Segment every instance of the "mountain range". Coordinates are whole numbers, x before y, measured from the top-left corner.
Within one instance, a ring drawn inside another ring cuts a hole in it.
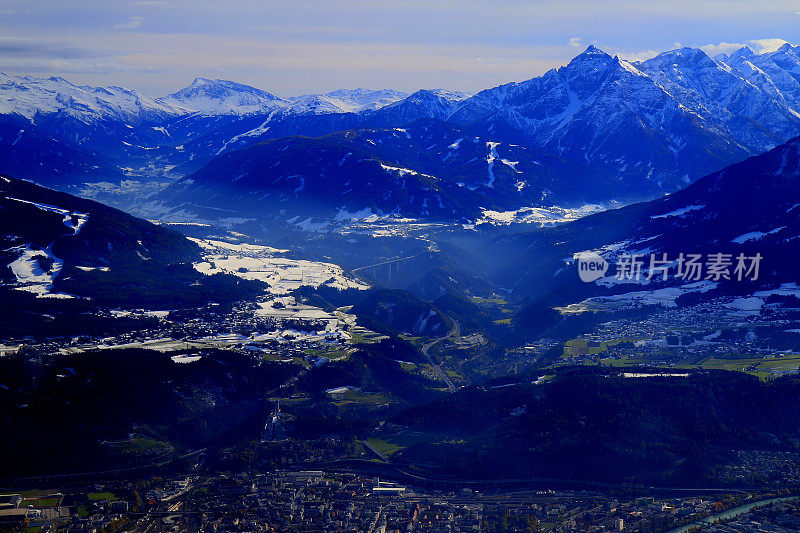
[[[231,188],[243,172],[229,159],[215,160],[266,141],[303,136],[339,143],[339,153],[320,151],[321,157],[341,157],[357,148],[368,158],[434,178],[445,208],[423,209],[416,193],[417,205],[347,203],[347,210],[375,209],[432,219],[475,219],[482,209],[507,210],[545,206],[578,207],[588,203],[612,205],[650,199],[678,190],[700,177],[800,135],[800,48],[787,44],[773,52],[756,54],[748,48],[711,58],[699,49],[684,48],[666,52],[646,61],[630,62],[591,46],[564,66],[523,82],[505,84],[470,95],[439,90],[421,90],[409,95],[397,91],[356,89],[286,98],[236,82],[198,78],[187,88],[155,99],[124,88],[75,86],[62,78],[37,79],[26,75],[0,77],[0,119],[6,131],[0,140],[1,170],[59,188],[91,195],[123,181],[147,185],[152,193],[192,173],[226,169],[215,177],[219,191],[206,182],[207,199],[194,195],[190,203],[201,204]],[[327,204],[343,207],[338,198],[349,188],[345,174],[329,179]],[[475,150],[442,164],[446,149],[458,139],[475,139]],[[292,162],[276,154],[273,163],[289,170],[266,173],[280,184],[297,174]],[[36,150],[39,145],[46,155],[34,165],[20,166],[25,150]],[[261,180],[248,195],[282,194]],[[303,207],[289,198],[283,207],[288,213]],[[328,168],[332,161],[322,160],[308,163]],[[187,203],[175,198],[173,208]],[[130,197],[117,205],[129,207]]]
[[[495,142],[440,120],[420,119],[404,127],[348,130],[314,138],[295,136],[261,142],[221,154],[204,167],[163,190],[154,199],[175,209],[192,211],[210,219],[221,208],[233,215],[263,218],[289,212],[284,218],[313,216],[337,219],[389,214],[422,219],[469,221],[479,217],[484,209],[507,210],[520,205],[557,204],[578,201],[589,202],[607,190],[621,191],[634,184],[627,180],[603,180],[592,186],[577,190],[574,183],[559,178],[574,169],[567,160],[518,145]]]

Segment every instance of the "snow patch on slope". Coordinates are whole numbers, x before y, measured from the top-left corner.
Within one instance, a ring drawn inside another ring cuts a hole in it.
[[[20,254],[17,259],[8,264],[20,287],[16,287],[16,290],[34,293],[37,297],[50,298],[75,298],[71,294],[53,293],[53,283],[63,267],[63,262],[52,254],[51,247],[42,250],[34,249],[30,243],[16,249]],[[48,268],[44,268],[41,261],[50,261],[52,265]]]
[[[74,235],[77,235],[86,223],[88,221],[89,215],[64,209],[54,206],[46,204],[29,201],[11,197],[7,199],[34,206],[42,210],[59,214],[63,216],[63,222],[66,227],[72,230]]]
[[[744,242],[761,240],[764,237],[768,235],[774,234],[786,228],[786,226],[782,226],[766,232],[757,231],[746,233],[735,238],[730,241],[739,244],[743,244]]]
[[[678,209],[664,214],[656,215],[651,216],[651,219],[655,219],[673,217],[673,216],[682,217],[687,213],[697,210],[703,209],[706,206],[702,205],[690,205],[683,208]]]

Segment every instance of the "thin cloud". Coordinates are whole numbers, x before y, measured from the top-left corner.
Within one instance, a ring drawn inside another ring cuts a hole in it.
[[[746,43],[732,43],[722,42],[718,44],[711,44],[699,47],[707,54],[712,57],[719,54],[729,54],[738,50],[744,47],[748,47],[757,54],[761,54],[773,52],[779,49],[783,45],[789,42],[779,38],[764,38],[762,39],[755,39],[746,41]]]
[[[766,38],[764,39],[750,40],[748,42],[755,51],[760,54],[772,52],[778,50],[782,45],[789,43],[786,40],[778,38]]]
[[[139,16],[133,16],[128,19],[128,22],[120,23],[111,26],[111,29],[116,30],[125,30],[134,29],[142,26],[146,19],[145,17]]]
[[[65,59],[26,58],[0,57],[0,72],[22,75],[30,74],[42,76],[59,75],[87,75],[92,77],[77,79],[70,79],[71,82],[78,84],[86,83],[100,85],[114,84],[119,85],[120,75],[122,74],[134,77],[145,75],[153,75],[162,76],[175,70],[170,68],[142,65],[128,65],[106,58]]]
[[[745,43],[735,43],[721,42],[717,44],[710,44],[699,47],[709,56],[712,57],[722,54],[729,54],[747,46]]]
[[[81,47],[70,43],[59,41],[46,41],[27,39],[0,37],[0,58],[10,58],[14,57],[25,58],[39,58],[59,60],[64,59],[77,59],[86,58],[107,57],[118,53],[103,48]]]
[[[164,8],[168,8],[173,7],[169,3],[163,0],[142,0],[133,3],[133,6],[140,7],[149,7]]]
[[[622,57],[628,61],[633,62],[638,62],[645,61],[652,58],[657,56],[659,52],[651,49],[652,50],[646,50],[621,54],[620,53],[620,57]]]
[[[67,48],[0,43],[0,64],[15,66],[17,73],[52,67],[53,73],[106,68],[111,62],[123,75],[74,76],[81,83],[125,84],[162,94],[201,74],[222,68],[221,76],[255,84],[278,93],[299,94],[360,85],[394,87],[405,90],[434,86],[473,91],[506,82],[525,80],[570,61],[583,48],[593,42],[607,52],[636,61],[677,47],[675,40],[692,47],[713,42],[710,56],[747,45],[760,52],[781,45],[761,38],[781,37],[800,44],[800,30],[790,25],[799,0],[671,0],[667,2],[564,0],[504,0],[490,5],[486,0],[397,0],[389,3],[370,0],[306,0],[291,2],[276,0],[135,0],[103,2],[78,2],[67,0],[1,0],[0,4],[1,36],[48,42],[60,39]],[[96,48],[107,61],[87,61]],[[14,15],[1,15],[4,10],[15,11]]]

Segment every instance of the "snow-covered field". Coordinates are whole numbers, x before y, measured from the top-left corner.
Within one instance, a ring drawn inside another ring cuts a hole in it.
[[[111,338],[97,342],[63,349],[61,353],[78,353],[89,350],[112,350],[138,348],[153,350],[165,353],[188,350],[239,348],[255,352],[273,353],[274,349],[268,345],[274,342],[284,345],[300,344],[313,347],[339,349],[350,344],[352,331],[356,331],[363,336],[379,336],[356,325],[356,317],[341,309],[328,312],[318,308],[298,303],[292,296],[279,296],[259,303],[254,315],[274,319],[271,325],[248,335],[233,333],[220,333],[213,335],[179,340],[169,337],[159,337],[141,341],[117,343]],[[112,316],[149,316],[165,319],[171,311],[110,310]],[[195,356],[174,356],[173,361],[177,363],[190,363],[201,359]]]
[[[480,219],[476,220],[475,224],[507,225],[514,224],[535,224],[541,226],[550,226],[575,220],[591,214],[606,210],[602,205],[587,205],[574,209],[556,207],[526,207],[512,211],[500,211],[484,210]]]
[[[352,336],[347,332],[356,325],[356,317],[341,310],[329,312],[319,308],[297,303],[293,297],[285,296],[275,298],[269,301],[259,303],[259,308],[255,311],[256,316],[275,318],[280,324],[286,320],[299,321],[306,321],[310,325],[315,324],[314,328],[305,328],[301,330],[293,328],[280,328],[267,333],[255,335],[250,339],[257,342],[270,340],[285,341],[305,341],[319,343],[343,343],[349,341]]]
[[[588,298],[579,302],[555,309],[563,314],[578,314],[588,311],[620,311],[636,309],[649,306],[660,306],[666,308],[677,308],[677,299],[684,294],[697,293],[706,293],[713,290],[717,287],[717,283],[707,280],[677,286],[664,287],[651,290],[642,290],[606,296],[597,296]],[[759,315],[767,302],[767,298],[772,295],[789,296],[800,296],[800,286],[795,283],[783,283],[780,287],[768,290],[757,291],[748,296],[740,296],[736,297],[726,296],[717,297],[712,301],[716,303],[716,313],[723,315],[733,320]]]
[[[224,333],[179,340],[169,337],[118,343],[110,339],[64,349],[64,353],[76,353],[95,349],[106,350],[132,348],[141,348],[164,352],[211,348],[236,348],[259,352],[274,352],[274,343],[338,350],[349,345],[354,331],[361,337],[379,337],[374,333],[356,325],[356,317],[341,309],[329,311],[300,303],[287,293],[301,286],[317,287],[323,285],[341,289],[353,288],[365,291],[369,286],[345,274],[342,268],[334,264],[304,260],[291,259],[283,256],[288,251],[270,247],[246,243],[233,243],[208,239],[191,239],[204,249],[204,260],[193,265],[199,272],[209,275],[225,273],[246,279],[259,280],[270,284],[267,293],[254,309],[251,304],[237,312],[268,320],[259,322],[260,326],[254,333],[247,335]],[[113,317],[146,316],[169,320],[170,310],[112,309],[108,311]],[[18,259],[17,272],[31,282],[45,284],[50,278]],[[200,359],[194,356],[173,358],[175,363],[190,363]],[[43,252],[30,251],[32,255]]]
[[[716,288],[717,284],[708,280],[671,287],[667,287],[651,290],[630,292],[608,296],[601,296],[591,297],[578,303],[571,304],[565,307],[557,308],[562,314],[577,314],[587,311],[597,310],[616,311],[639,308],[649,306],[676,307],[678,298],[684,294],[697,293],[704,293]]]
[[[621,374],[623,378],[639,378],[662,377],[678,377],[685,378],[689,376],[689,373],[642,373],[626,372]]]
[[[264,246],[248,244],[233,244],[217,240],[191,239],[204,249],[204,261],[194,264],[195,269],[204,274],[226,273],[250,280],[259,280],[268,284],[270,293],[277,295],[283,295],[302,286],[318,287],[322,285],[340,289],[367,289],[369,286],[345,274],[342,268],[335,264],[305,260],[291,259],[280,256],[287,251]]]

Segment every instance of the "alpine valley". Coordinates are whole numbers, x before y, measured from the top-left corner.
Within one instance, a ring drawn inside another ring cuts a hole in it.
[[[329,468],[466,497],[497,487],[613,490],[616,498],[682,490],[786,493],[800,491],[800,261],[800,46],[787,45],[759,55],[748,47],[712,58],[700,49],[682,48],[630,62],[590,46],[565,65],[533,78],[476,92],[346,89],[287,97],[232,81],[200,78],[173,94],[154,98],[126,88],[78,86],[60,77],[0,76],[0,433],[36,437],[1,439],[0,487],[116,478],[132,492],[133,480],[161,475],[223,475],[228,496],[257,493],[256,473],[284,468],[314,472]],[[194,525],[205,513],[210,484],[152,500],[159,517],[177,516]],[[563,525],[604,506],[539,517]],[[374,523],[347,529],[378,531],[384,507],[376,505]],[[587,256],[597,275],[586,279]]]

